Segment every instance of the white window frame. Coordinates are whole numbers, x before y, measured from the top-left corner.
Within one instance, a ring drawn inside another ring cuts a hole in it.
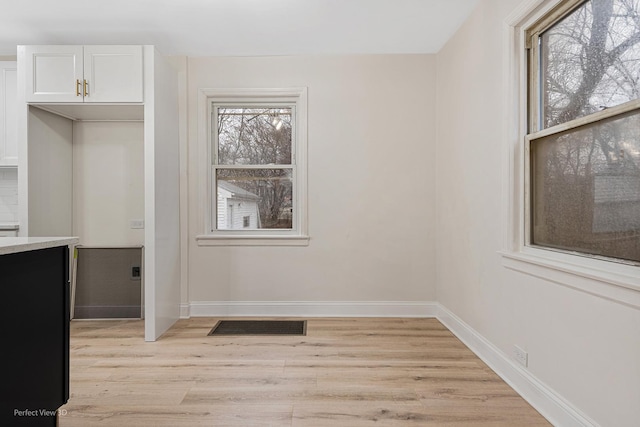
[[[560,4],[563,0],[530,0],[523,3],[504,21],[503,34],[504,64],[504,110],[507,121],[503,130],[503,219],[505,226],[502,238],[504,248],[500,252],[503,258],[503,264],[506,268],[548,281],[554,284],[574,289],[640,309],[640,267],[564,252],[528,245],[528,232],[528,146],[527,136],[528,108],[528,80],[526,40],[526,29],[532,26]]]
[[[196,236],[198,246],[307,246],[309,242],[307,214],[307,87],[301,88],[248,88],[200,89],[198,99],[199,156],[200,160],[199,178],[200,182],[200,207],[199,212],[203,233]],[[213,160],[215,144],[212,129],[213,104],[244,105],[291,105],[295,110],[292,134],[293,206],[294,208],[293,229],[217,230],[212,210],[216,206],[215,193],[213,189]]]

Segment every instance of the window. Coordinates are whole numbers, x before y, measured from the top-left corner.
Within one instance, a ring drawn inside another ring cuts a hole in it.
[[[257,218],[253,223],[255,229],[275,229],[290,230],[294,227],[292,217],[284,213],[293,206],[295,166],[292,161],[293,135],[292,121],[295,117],[295,108],[291,105],[230,105],[213,103],[213,141],[214,153],[212,161],[213,166],[213,182],[212,189],[216,194],[217,206],[213,213],[218,217],[214,223],[217,230],[231,230],[249,227],[249,217]],[[238,208],[232,211],[226,207],[234,205]],[[234,215],[244,221],[233,221]]]
[[[201,90],[202,111],[206,109],[207,192],[206,198],[209,202],[205,220],[206,234],[197,237],[200,245],[272,244],[303,245],[308,241],[306,227],[306,89],[277,90],[259,89],[239,89],[219,90]]]
[[[527,163],[527,210],[526,239],[528,245],[631,263],[640,263],[640,18],[640,2],[627,0],[601,0],[579,1],[563,1],[533,25],[526,33],[529,56]]]

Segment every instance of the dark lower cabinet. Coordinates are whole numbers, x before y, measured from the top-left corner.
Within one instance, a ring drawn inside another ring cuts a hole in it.
[[[0,287],[2,306],[1,314],[2,366],[0,426],[57,426],[57,410],[69,399],[69,314],[70,310],[69,265],[69,251],[67,246],[58,247],[0,255]]]

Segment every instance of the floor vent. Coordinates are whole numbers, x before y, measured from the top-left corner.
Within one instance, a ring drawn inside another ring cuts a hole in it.
[[[207,335],[306,335],[306,321],[285,321],[263,320],[220,320]]]

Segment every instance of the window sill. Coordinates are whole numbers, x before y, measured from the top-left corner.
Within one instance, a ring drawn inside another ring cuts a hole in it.
[[[597,296],[640,309],[640,268],[633,266],[608,262],[586,258],[574,261],[569,258],[579,258],[574,256],[565,254],[556,254],[550,251],[530,248],[526,248],[522,252],[506,251],[499,251],[503,258],[503,266],[506,268]]]
[[[196,240],[198,246],[309,246],[310,236],[261,236],[251,235],[241,236],[237,235],[233,236],[202,235],[197,235]]]

